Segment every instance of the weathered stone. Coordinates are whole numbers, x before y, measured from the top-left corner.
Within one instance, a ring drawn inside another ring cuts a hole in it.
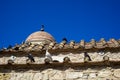
[[[95,46],[96,45],[96,41],[93,39],[92,38],[90,43],[93,45],[91,46]]]
[[[114,69],[114,76],[120,78],[120,69],[116,69],[115,71]]]
[[[29,46],[33,47],[36,45],[33,44]]]
[[[80,46],[79,45],[75,45],[74,48],[74,49],[78,49]]]
[[[106,78],[97,78],[97,80],[106,80]]]
[[[28,50],[31,50],[32,49],[31,45],[29,48],[28,46]]]
[[[54,46],[49,46],[48,49],[52,49],[53,47]]]
[[[91,78],[96,78],[97,76],[97,74],[95,73],[90,73],[89,76]]]
[[[61,49],[65,46],[61,44],[59,46],[60,50]]]
[[[15,61],[15,63],[20,64],[26,64],[26,60],[27,58],[26,57],[22,57],[21,59],[21,57],[17,57]]]
[[[109,70],[102,70],[104,71],[100,71],[98,74],[98,77],[107,77],[111,75],[111,71]]]
[[[49,78],[52,80],[59,80],[59,79],[63,80],[64,78],[64,73],[63,73],[60,71],[54,71],[53,73],[49,74]]]
[[[88,79],[89,74],[87,73],[83,73],[82,79],[83,78],[84,79]]]
[[[112,41],[115,45],[117,48],[119,45],[119,43],[114,39],[109,40]]]
[[[83,76],[83,73],[77,72],[68,72],[70,73],[66,73],[66,79],[75,79],[79,78]]]
[[[41,80],[42,78],[42,74],[40,73],[35,73],[33,77],[33,80]]]
[[[48,73],[44,73],[46,74],[43,74],[43,76],[42,80],[49,80],[49,78]]]
[[[56,43],[54,42],[52,42],[48,45],[51,46],[53,47]]]
[[[75,46],[71,44],[70,43],[70,48],[73,48]]]
[[[10,73],[11,77],[10,76],[10,80],[16,80],[17,75],[14,73]]]
[[[39,49],[43,49],[43,45],[42,47],[40,44]]]
[[[63,58],[65,57],[57,56],[52,56],[53,61],[56,61],[54,60],[61,62],[63,62]]]
[[[33,77],[34,73],[24,73],[23,78],[26,80],[33,80]]]
[[[75,41],[71,41],[70,43],[70,47],[73,48],[75,44]]]
[[[58,45],[64,45],[66,44],[62,42]]]
[[[4,79],[3,78],[3,74],[1,72],[0,74],[0,80]]]
[[[14,77],[17,77],[14,79],[18,80],[22,80],[20,79],[24,76],[23,75],[22,73],[15,73],[18,75]]]
[[[7,80],[10,79],[11,75],[8,73],[4,73],[3,76],[3,80]]]
[[[80,46],[85,47],[85,41],[83,40],[80,41]]]

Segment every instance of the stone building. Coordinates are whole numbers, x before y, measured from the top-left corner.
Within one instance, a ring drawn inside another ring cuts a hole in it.
[[[53,36],[41,29],[41,31],[38,31],[31,34],[26,40],[26,41],[20,44],[16,44],[15,46],[7,48],[4,48],[0,50],[0,80],[120,80],[120,40],[110,39],[109,41],[105,41],[103,38],[99,41],[98,42],[93,39],[89,42],[84,42],[86,41],[82,40],[78,43],[76,43],[73,39],[69,42],[67,42],[65,38],[64,40],[59,43],[56,42]]]

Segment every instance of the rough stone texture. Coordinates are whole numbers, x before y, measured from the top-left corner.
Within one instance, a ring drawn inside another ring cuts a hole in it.
[[[120,69],[116,69],[115,71],[114,69],[114,76],[118,78],[120,78]]]
[[[108,80],[106,79],[113,80],[111,79],[115,80],[119,80],[120,78],[120,74],[119,76],[120,70],[120,69],[114,69],[116,68],[112,69],[111,67],[109,68],[99,68],[100,67],[93,69],[94,68],[90,69],[85,69],[83,68],[82,70],[82,68],[78,70],[72,69],[65,69],[67,70],[61,69],[63,70],[49,68],[44,70],[39,70],[41,71],[37,70],[38,71],[31,70],[25,71],[15,72],[16,70],[13,71],[8,73],[0,73],[0,80],[49,80],[47,79],[52,80]]]
[[[66,73],[66,78],[69,79],[75,79],[82,78],[83,74],[81,71],[81,73],[79,72],[70,72]]]
[[[28,68],[22,69],[18,69],[10,70],[3,68],[4,69],[0,69],[0,80],[49,80],[47,79],[52,80],[108,80],[106,79],[113,80],[120,80],[120,66],[114,66],[108,67],[102,66],[94,67],[90,67],[84,66],[86,67],[80,67],[78,66],[74,68],[75,67],[68,67],[66,68],[67,65],[63,67],[56,68],[56,66],[50,67],[49,68],[45,66],[44,66],[41,68],[37,67],[40,69],[26,69]],[[84,62],[84,54],[82,53],[72,53],[68,52],[70,53],[61,53],[56,55],[51,53],[54,59],[57,59],[61,61],[59,62],[62,62],[64,57],[69,57],[72,62]],[[103,61],[103,57],[106,56],[107,56],[111,59],[109,60],[120,60],[120,52],[118,53],[112,53],[108,52],[104,53],[97,52],[91,53],[93,52],[89,53],[88,54],[92,61]],[[17,57],[15,61],[16,64],[26,64],[26,60],[28,58],[24,56],[15,56]],[[44,63],[45,56],[36,56],[34,57],[36,62],[34,63],[37,64]],[[7,56],[0,56],[0,64],[7,64],[7,60],[11,57],[9,55]]]
[[[90,72],[89,76],[92,80],[93,79],[97,77],[97,73],[93,73],[95,72],[91,73]]]
[[[110,57],[110,60],[120,60],[120,52],[118,53],[119,52],[113,53],[108,52],[104,55],[108,55],[106,56]]]
[[[40,73],[35,73],[33,77],[33,80],[37,80],[35,79],[40,80],[42,79],[42,74]]]
[[[103,78],[111,76],[111,74],[112,74],[110,70],[104,70],[106,69],[103,70],[98,73],[98,77],[102,77]]]

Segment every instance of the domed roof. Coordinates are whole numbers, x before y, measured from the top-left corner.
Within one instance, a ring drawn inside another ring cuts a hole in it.
[[[54,42],[55,41],[53,37],[51,36],[52,35],[44,31],[38,31],[36,32],[35,32],[29,35],[27,39],[26,38],[26,42],[32,42],[37,41],[37,42],[41,41],[45,41],[46,40],[52,42]]]

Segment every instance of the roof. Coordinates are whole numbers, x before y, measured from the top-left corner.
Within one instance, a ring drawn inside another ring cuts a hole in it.
[[[111,48],[112,52],[114,50],[118,50],[116,51],[120,50],[119,47],[120,49],[120,40],[110,39],[109,41],[105,41],[104,39],[99,40],[101,41],[96,42],[96,41],[92,39],[90,42],[86,42],[83,40],[82,40],[78,43],[74,42],[76,41],[72,41],[69,43],[64,42],[66,41],[59,42],[61,43],[50,42],[52,43],[45,45],[47,44],[36,44],[38,45],[34,44],[31,44],[25,43],[18,45],[15,46],[10,49],[4,49],[1,51],[10,51],[11,49],[11,52],[22,51],[26,51],[24,52],[29,51],[34,51],[32,52],[40,51],[42,52],[48,49],[50,52],[54,53],[58,52],[57,53],[62,51],[63,52],[67,52],[65,51],[69,52],[74,51],[72,52],[80,51],[84,51],[86,50],[91,51],[104,50],[108,50],[106,49],[110,50]]]
[[[26,38],[26,42],[41,41],[48,40],[52,42],[54,42],[55,41],[52,35],[44,31],[37,31],[29,35],[27,39]]]

